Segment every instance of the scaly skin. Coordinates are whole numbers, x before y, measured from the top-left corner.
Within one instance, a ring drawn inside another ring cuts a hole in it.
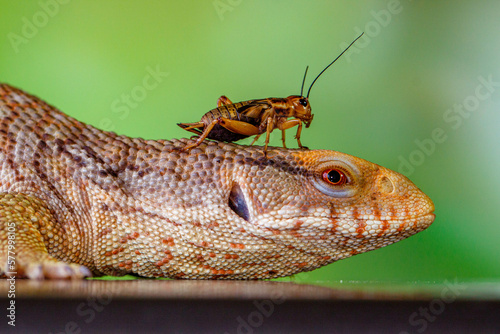
[[[405,177],[388,169],[355,157],[334,151],[270,148],[266,159],[261,148],[207,141],[185,153],[178,149],[194,142],[188,139],[156,141],[130,138],[99,130],[70,118],[39,99],[7,85],[0,85],[0,270],[4,272],[16,271],[18,277],[41,278],[79,278],[93,274],[121,275],[132,273],[148,277],[215,279],[261,279],[285,276],[314,269],[344,258],[388,245],[426,229],[434,220],[434,207],[430,199]],[[323,171],[334,168],[343,171],[347,177],[347,183],[340,186],[331,185],[323,179]],[[9,235],[15,256],[13,267],[7,268]],[[9,233],[9,226],[15,226],[15,233]],[[230,200],[238,202],[239,206],[229,205]]]

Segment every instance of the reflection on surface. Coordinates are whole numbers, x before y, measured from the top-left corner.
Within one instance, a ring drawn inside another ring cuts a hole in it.
[[[500,300],[500,285],[496,282],[478,282],[470,283],[447,281],[438,283],[416,282],[318,282],[318,285],[300,284],[289,282],[263,281],[206,281],[184,280],[153,280],[145,279],[108,281],[104,280],[60,281],[37,281],[18,279],[16,283],[16,298],[71,298],[103,295],[114,298],[161,299],[263,299],[328,300],[423,300],[439,296],[444,290],[449,289],[460,292],[458,297],[463,299]],[[7,280],[0,280],[0,298],[6,298],[9,287]]]

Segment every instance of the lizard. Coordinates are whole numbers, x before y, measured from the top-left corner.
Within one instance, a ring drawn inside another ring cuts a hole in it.
[[[103,131],[78,121],[38,98],[7,84],[0,84],[0,269],[2,275],[33,279],[79,279],[94,275],[126,275],[191,279],[265,279],[287,276],[314,269],[351,256],[389,245],[426,229],[435,219],[433,202],[406,177],[396,172],[354,156],[331,150],[311,150],[270,147],[266,158],[259,147],[212,141],[206,141],[186,152],[181,149],[194,143],[193,139],[145,140]]]

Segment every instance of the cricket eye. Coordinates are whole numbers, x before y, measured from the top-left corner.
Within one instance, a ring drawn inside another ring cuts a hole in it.
[[[347,178],[345,174],[341,171],[336,169],[328,169],[323,172],[322,176],[324,181],[332,185],[338,186],[341,185],[345,184],[347,182]]]
[[[306,98],[301,98],[299,101],[300,104],[305,107],[307,106],[308,102]]]

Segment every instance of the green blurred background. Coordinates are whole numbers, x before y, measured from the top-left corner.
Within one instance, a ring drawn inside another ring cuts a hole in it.
[[[310,65],[307,87],[314,76],[363,30],[366,36],[315,83],[310,99],[315,117],[311,127],[303,131],[302,142],[311,148],[339,150],[404,173],[435,201],[437,218],[429,229],[411,238],[385,248],[353,257],[292,279],[302,282],[369,280],[379,281],[408,280],[441,281],[445,279],[494,279],[500,277],[499,255],[500,249],[500,160],[499,135],[500,72],[499,68],[500,38],[500,1],[277,1],[249,0],[184,1],[64,0],[12,1],[0,0],[0,81],[12,84],[40,97],[81,121],[122,134],[153,139],[190,136],[175,123],[197,121],[205,112],[215,107],[217,98],[224,93],[234,101],[298,94],[305,66]],[[155,81],[148,78],[146,90],[143,80],[152,71],[157,73]],[[279,145],[280,133],[273,133],[272,144]],[[291,130],[288,134],[289,146],[296,147]],[[478,78],[493,81],[493,85],[484,86]],[[441,132],[437,139],[431,139],[436,130]],[[402,168],[403,159],[412,165]]]

